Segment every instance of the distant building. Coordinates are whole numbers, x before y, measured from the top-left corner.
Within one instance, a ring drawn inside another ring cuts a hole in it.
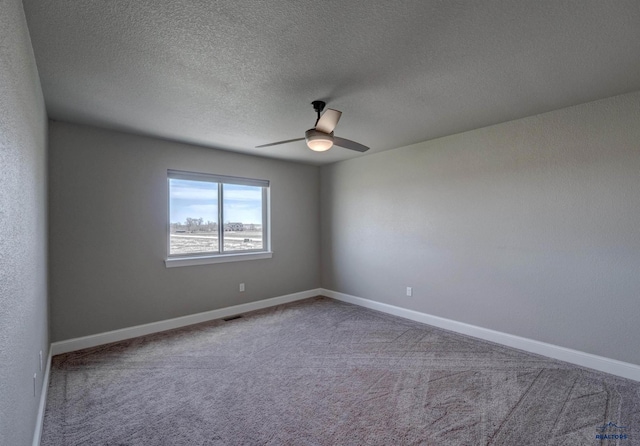
[[[227,231],[234,231],[238,232],[240,231],[244,231],[244,227],[243,223],[239,222],[229,222],[224,225],[224,230]]]

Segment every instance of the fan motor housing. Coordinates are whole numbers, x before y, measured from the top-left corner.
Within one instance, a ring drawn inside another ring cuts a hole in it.
[[[332,131],[330,134],[319,131],[315,129],[310,129],[305,132],[305,138],[307,145],[310,149],[318,152],[323,151],[329,150],[333,145],[333,137],[334,133]]]

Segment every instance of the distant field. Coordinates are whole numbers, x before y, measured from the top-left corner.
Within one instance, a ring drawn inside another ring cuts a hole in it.
[[[170,254],[174,255],[195,253],[200,252],[215,252],[218,248],[218,237],[217,233],[211,232],[203,232],[199,233],[186,233],[170,234]],[[242,231],[234,232],[230,231],[224,233],[224,251],[236,251],[262,249],[263,247],[261,231]]]

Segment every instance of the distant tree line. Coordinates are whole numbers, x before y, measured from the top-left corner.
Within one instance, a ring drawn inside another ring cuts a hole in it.
[[[218,232],[218,223],[211,221],[204,222],[203,218],[190,218],[186,218],[185,223],[178,222],[170,223],[170,228],[172,233],[191,232]],[[224,229],[227,231],[255,231],[260,230],[260,226],[252,223],[248,224],[244,224],[239,222],[229,222],[224,224]]]
[[[171,223],[171,232],[217,232],[218,228],[217,222],[210,221],[204,222],[204,218],[193,218],[187,217],[184,223],[176,222],[178,223]]]

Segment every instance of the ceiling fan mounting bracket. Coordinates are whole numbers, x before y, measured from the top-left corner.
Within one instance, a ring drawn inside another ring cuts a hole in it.
[[[318,114],[321,113],[326,105],[327,104],[323,101],[319,100],[316,100],[312,102],[312,104],[314,109]]]

